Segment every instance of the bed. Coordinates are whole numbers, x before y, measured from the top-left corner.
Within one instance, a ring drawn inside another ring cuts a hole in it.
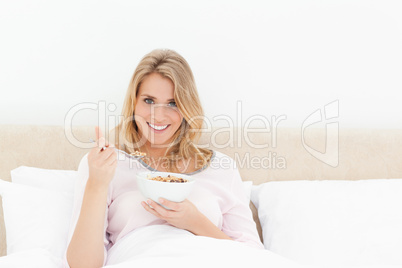
[[[234,243],[184,235],[173,241],[168,238],[157,245],[160,255],[155,255],[155,243],[142,252],[141,258],[127,260],[126,264],[111,264],[106,267],[127,267],[147,265],[151,267],[172,264],[176,267],[187,267],[189,262],[200,267],[210,265],[215,256],[214,265],[250,265],[261,267],[349,267],[359,266],[376,267],[402,266],[402,171],[402,129],[341,129],[333,130],[313,128],[300,129],[288,128],[251,130],[241,129],[215,128],[204,131],[200,144],[227,154],[236,160],[244,183],[245,194],[250,198],[250,205],[258,231],[266,249],[258,252]],[[0,130],[0,192],[2,199],[0,209],[0,267],[7,267],[46,267],[61,267],[60,258],[65,249],[73,191],[73,183],[79,161],[88,152],[91,145],[88,139],[95,138],[93,126],[81,126],[75,127],[28,125],[1,125]],[[163,251],[167,248],[181,249],[180,256],[175,257],[177,250]]]

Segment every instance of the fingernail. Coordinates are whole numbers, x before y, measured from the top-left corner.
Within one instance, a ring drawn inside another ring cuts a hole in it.
[[[148,199],[147,202],[149,204],[151,204],[151,200]]]
[[[164,201],[161,197],[159,200],[159,204],[160,202],[162,204]]]

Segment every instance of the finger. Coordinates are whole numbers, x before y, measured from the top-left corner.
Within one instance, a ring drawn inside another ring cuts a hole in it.
[[[101,148],[100,150],[102,150],[97,153],[101,155],[99,156],[103,161],[105,165],[108,165],[112,163],[113,161],[113,160],[117,159],[117,154],[113,148],[103,147],[106,149]]]
[[[161,214],[160,216],[153,208],[151,208],[149,204],[143,201],[142,200],[141,204],[144,208],[146,210],[152,214],[159,218],[161,218]]]
[[[113,165],[116,160],[117,162],[117,155],[113,152],[106,160],[106,164],[109,165]]]
[[[152,200],[148,199],[147,202],[148,204],[152,206],[155,211],[162,217],[167,217],[167,218],[172,216],[170,210],[164,208],[156,202],[155,202]]]
[[[106,166],[112,167],[113,166],[116,164],[117,164],[117,159],[110,157],[112,158],[107,159],[104,164]]]
[[[98,141],[98,148],[99,152],[101,152],[105,150],[106,150],[107,146],[106,148],[106,142],[104,137],[101,137]]]
[[[95,126],[95,130],[96,138],[97,142],[102,136],[103,138],[103,135],[99,127],[100,126]]]
[[[167,200],[168,199],[159,198],[158,202],[161,204],[162,204],[172,210],[176,211],[180,211],[181,209],[181,205],[180,203]]]
[[[103,152],[104,159],[108,159],[111,156],[116,152],[114,147],[104,147],[104,154]]]
[[[105,144],[104,146],[108,147],[109,145],[109,143],[104,137],[102,132],[100,128],[97,126],[95,126],[95,131],[97,139],[97,141],[101,139],[102,138],[103,138],[105,139]]]

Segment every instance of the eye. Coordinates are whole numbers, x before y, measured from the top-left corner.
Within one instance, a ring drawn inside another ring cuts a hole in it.
[[[154,101],[152,99],[148,98],[144,99],[144,102],[148,104],[154,104]]]
[[[174,102],[169,102],[168,106],[171,107],[177,107],[176,103]]]

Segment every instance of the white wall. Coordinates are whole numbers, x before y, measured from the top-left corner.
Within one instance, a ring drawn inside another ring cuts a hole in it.
[[[211,120],[218,115],[228,115],[236,125],[243,125],[248,118],[259,114],[270,121],[272,116],[286,115],[286,120],[280,121],[279,126],[299,127],[310,114],[330,103],[338,100],[339,127],[402,128],[402,108],[400,94],[402,87],[402,7],[401,1],[356,1],[199,1],[195,2],[185,1],[57,1],[10,1],[0,0],[0,124],[31,124],[64,125],[65,118],[71,108],[82,102],[116,104],[116,112],[105,111],[107,115],[119,115],[129,80],[137,64],[143,55],[155,48],[171,48],[183,55],[192,67],[206,114]],[[98,124],[97,111],[85,110],[75,113],[73,125]],[[224,120],[217,120],[214,125],[228,125]],[[242,122],[237,118],[241,112]]]

